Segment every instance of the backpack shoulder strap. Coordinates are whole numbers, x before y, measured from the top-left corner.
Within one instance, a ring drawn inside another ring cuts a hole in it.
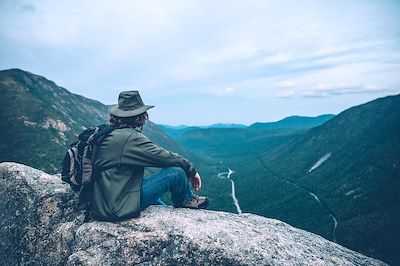
[[[108,124],[104,124],[99,126],[98,126],[94,133],[90,136],[87,142],[91,147],[92,149],[92,156],[91,158],[93,163],[95,161],[98,149],[97,145],[101,143],[116,127],[113,125]],[[94,167],[93,168],[94,171],[99,170]]]

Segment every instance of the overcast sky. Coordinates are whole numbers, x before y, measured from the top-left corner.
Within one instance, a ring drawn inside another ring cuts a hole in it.
[[[139,89],[146,104],[157,105],[150,112],[150,119],[157,123],[176,125],[205,125],[219,122],[248,124],[258,121],[262,122],[275,121],[290,115],[301,115],[312,116],[329,113],[336,114],[350,107],[379,97],[400,93],[400,1],[380,0],[251,1],[190,1],[186,0],[178,1],[106,1],[0,0],[0,69],[20,68],[45,77],[72,92],[109,104],[116,103],[120,91],[127,89]]]

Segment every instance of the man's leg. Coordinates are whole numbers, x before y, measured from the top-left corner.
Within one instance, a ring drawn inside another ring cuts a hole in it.
[[[164,201],[159,198],[160,199],[157,199],[154,205],[167,205]]]
[[[161,169],[161,171],[143,179],[141,190],[141,209],[143,210],[147,207],[151,205],[158,204],[158,199],[168,191],[170,191],[172,195],[172,201],[175,207],[181,207],[193,197],[189,181],[185,173],[182,168],[176,167],[169,167]]]

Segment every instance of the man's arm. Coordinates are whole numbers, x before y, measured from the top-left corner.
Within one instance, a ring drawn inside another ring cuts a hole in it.
[[[195,176],[197,172],[192,163],[187,160],[179,155],[166,150],[156,145],[150,140],[141,133],[131,135],[124,147],[122,160],[124,160],[122,163],[137,165],[147,167],[161,167],[174,166],[181,167],[185,172],[188,178],[192,180]],[[201,180],[200,185],[201,187]]]

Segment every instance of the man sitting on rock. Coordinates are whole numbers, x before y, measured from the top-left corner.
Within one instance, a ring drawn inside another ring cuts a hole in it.
[[[196,208],[206,208],[208,204],[208,198],[192,194],[190,183],[195,191],[201,189],[201,178],[193,166],[187,159],[159,147],[141,133],[141,129],[148,118],[147,110],[155,106],[144,105],[138,91],[125,91],[120,93],[117,105],[112,106],[110,110],[110,121],[116,128],[97,146],[94,162],[92,217],[97,220],[116,221],[139,216],[140,211],[153,204],[165,204],[159,198],[169,190],[172,195],[172,201],[175,207]],[[160,167],[161,171],[143,179],[144,167]]]

